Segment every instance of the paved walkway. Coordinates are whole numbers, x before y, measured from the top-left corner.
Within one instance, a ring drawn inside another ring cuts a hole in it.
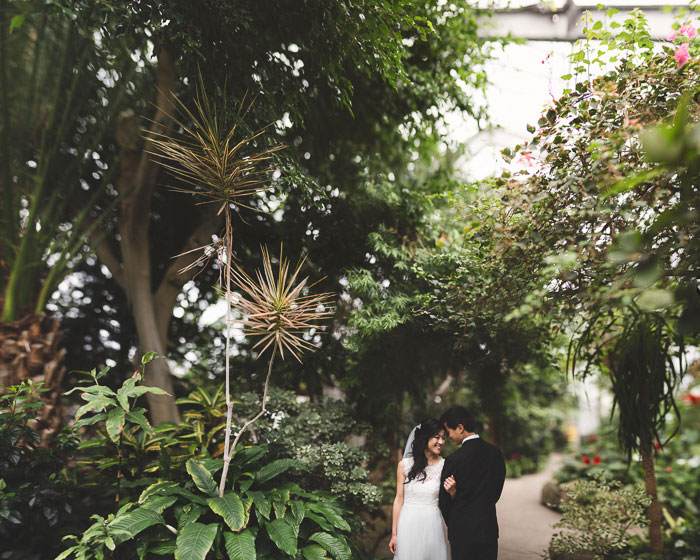
[[[540,504],[540,496],[543,485],[548,481],[561,462],[561,457],[553,454],[544,470],[538,473],[515,479],[506,479],[502,495],[497,505],[497,509],[500,529],[499,550],[499,560],[535,560],[540,558],[542,553],[548,546],[553,530],[550,526],[560,518],[560,514],[554,512]]]

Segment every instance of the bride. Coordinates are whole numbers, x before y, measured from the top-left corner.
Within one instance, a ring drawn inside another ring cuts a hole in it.
[[[397,474],[397,488],[393,508],[392,537],[389,546],[395,560],[449,560],[449,550],[445,526],[438,507],[441,473],[445,461],[440,455],[444,440],[444,427],[435,418],[427,418],[414,428],[407,442],[403,460],[399,462]],[[454,477],[449,477],[443,486],[453,498],[457,490]]]

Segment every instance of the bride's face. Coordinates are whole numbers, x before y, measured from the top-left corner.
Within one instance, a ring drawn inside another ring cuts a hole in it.
[[[440,455],[443,446],[445,441],[444,438],[444,430],[442,430],[429,439],[425,450],[434,455]]]

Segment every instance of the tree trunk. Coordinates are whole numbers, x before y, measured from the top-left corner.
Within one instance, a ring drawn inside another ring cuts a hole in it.
[[[179,255],[170,265],[159,285],[154,287],[151,272],[153,267],[150,249],[149,226],[151,218],[151,202],[157,179],[159,166],[150,152],[154,152],[150,140],[154,133],[161,133],[175,111],[174,94],[176,79],[174,62],[166,50],[161,48],[158,56],[156,109],[142,147],[137,141],[142,123],[133,114],[125,113],[118,124],[116,138],[127,151],[121,161],[120,175],[115,185],[122,197],[119,224],[121,260],[103,239],[95,240],[95,252],[102,263],[109,268],[115,280],[127,295],[135,322],[138,340],[137,345],[140,353],[154,352],[162,356],[166,356],[168,328],[177,299],[184,285],[194,277],[198,268],[182,271],[200,256],[195,252]],[[147,395],[151,418],[154,424],[166,421],[179,421],[179,414],[174,402],[172,377],[166,359],[153,360],[146,369],[145,383],[165,389],[171,396]],[[221,219],[212,213],[203,215],[201,222],[191,234],[181,252],[185,253],[208,244],[221,227]]]
[[[152,287],[149,229],[151,214],[151,201],[158,174],[158,167],[148,152],[151,148],[148,134],[162,130],[173,110],[173,92],[175,85],[175,71],[173,59],[162,48],[158,56],[157,79],[158,96],[155,115],[142,148],[138,149],[137,144],[133,142],[129,151],[121,161],[121,172],[116,186],[122,196],[119,226],[123,274],[121,283],[127,294],[135,322],[138,338],[138,348],[143,352],[154,352],[164,357],[166,353],[166,346],[159,333],[154,303],[154,293]],[[151,362],[146,371],[145,381],[149,385],[155,385],[167,391],[170,396],[148,395],[151,420],[155,424],[165,421],[179,421],[179,414],[174,402],[173,386],[168,364],[164,359]],[[134,118],[127,126],[140,126]],[[131,142],[133,135],[127,134],[123,136]]]
[[[487,417],[485,429],[486,431],[486,439],[491,443],[497,447],[502,450],[499,431],[498,427],[498,423],[495,415],[488,415]]]
[[[652,501],[648,508],[649,528],[649,538],[651,551],[660,554],[663,552],[663,537],[661,520],[662,515],[657,492],[657,482],[654,467],[654,460],[652,455],[644,452],[641,453],[646,491],[647,495],[651,497]]]

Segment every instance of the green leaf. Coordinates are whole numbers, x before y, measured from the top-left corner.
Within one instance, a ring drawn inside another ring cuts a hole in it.
[[[229,560],[256,560],[255,538],[249,530],[245,530],[239,534],[227,532],[224,533],[225,547]]]
[[[294,524],[298,527],[304,519],[305,513],[305,507],[303,502],[296,500],[290,501],[291,513],[294,520]]]
[[[189,459],[186,463],[187,472],[189,473],[198,489],[212,497],[216,497],[218,489],[211,474],[201,463],[194,459]]]
[[[117,442],[125,424],[125,410],[119,407],[116,407],[109,411],[106,422],[106,428],[109,438],[115,443]]]
[[[110,532],[117,533],[114,540],[118,545],[132,538],[139,533],[147,528],[157,524],[163,524],[165,523],[161,515],[154,511],[143,508],[139,508],[132,511],[125,512],[117,515],[108,525]]]
[[[114,391],[109,388],[105,386],[99,385],[91,385],[89,386],[77,386],[64,394],[67,395],[77,392],[89,394],[94,394],[113,397],[115,395]]]
[[[333,527],[325,518],[310,511],[305,511],[305,517],[315,522],[325,531],[331,532],[333,531]]]
[[[653,311],[667,307],[673,304],[674,300],[673,294],[670,291],[659,289],[644,290],[641,295],[637,299],[637,303],[642,310],[649,311]]]
[[[338,560],[352,560],[352,555],[349,547],[345,541],[327,533],[319,533],[312,534],[309,540],[316,542],[328,551],[332,556]]]
[[[259,483],[264,483],[281,474],[289,469],[301,465],[298,461],[291,459],[278,459],[262,467],[256,474],[256,481]]]
[[[210,549],[216,536],[218,528],[218,524],[210,524],[206,525],[199,523],[191,523],[181,529],[177,536],[175,554],[176,560],[204,560]]]
[[[632,175],[623,179],[601,193],[604,198],[629,191],[642,183],[648,182],[656,177],[664,171],[663,167],[658,167],[653,169]]]
[[[212,511],[221,516],[232,531],[237,532],[241,530],[245,525],[245,508],[239,496],[233,492],[228,492],[223,497],[209,498],[207,501]]]
[[[158,496],[150,499],[143,504],[142,507],[150,510],[155,511],[160,514],[166,509],[172,505],[177,501],[177,497],[173,496]]]
[[[89,402],[78,409],[75,415],[75,419],[78,420],[85,414],[93,411],[98,412],[102,410],[108,406],[113,406],[116,404],[114,400],[106,397],[99,396],[95,398],[90,398]]]
[[[177,514],[178,529],[181,529],[197,521],[207,510],[206,508],[195,504],[187,504],[179,514]]]
[[[23,24],[25,20],[25,15],[23,14],[18,14],[13,17],[10,22],[9,31],[11,34],[14,29],[20,28]]]
[[[151,362],[153,360],[158,358],[162,358],[162,356],[160,356],[155,352],[148,352],[143,355],[141,359],[141,365],[144,366]]]
[[[257,513],[265,519],[269,521],[272,505],[271,501],[267,498],[264,492],[260,491],[249,491],[248,495],[253,501]]]
[[[146,418],[142,410],[136,410],[131,412],[127,412],[125,418],[131,423],[139,425],[144,431],[152,434],[154,431],[152,427]]]
[[[92,425],[102,421],[106,420],[108,413],[102,412],[87,418],[83,418],[75,422],[75,426],[78,428],[89,425]],[[81,446],[85,444],[87,442],[82,442]]]
[[[297,552],[297,537],[291,524],[287,519],[283,518],[281,519],[276,519],[266,524],[266,530],[272,541],[276,544],[279,549],[290,556],[295,556]]]
[[[154,496],[168,496],[175,493],[176,489],[178,488],[177,483],[170,481],[159,481],[145,488],[139,497],[138,502],[141,504],[145,503],[148,499]]]
[[[349,525],[343,518],[339,512],[326,504],[322,503],[308,503],[307,509],[323,515],[334,527],[348,532],[352,531]]]
[[[148,551],[150,554],[161,555],[168,555],[172,556],[174,554],[176,547],[176,543],[174,537],[172,540],[156,544],[151,546]]]
[[[302,550],[305,560],[320,560],[328,558],[326,551],[323,547],[313,544],[315,545],[309,545],[303,548]]]
[[[104,542],[108,549],[112,551],[116,550],[116,545],[112,537],[108,536],[107,535]]]

